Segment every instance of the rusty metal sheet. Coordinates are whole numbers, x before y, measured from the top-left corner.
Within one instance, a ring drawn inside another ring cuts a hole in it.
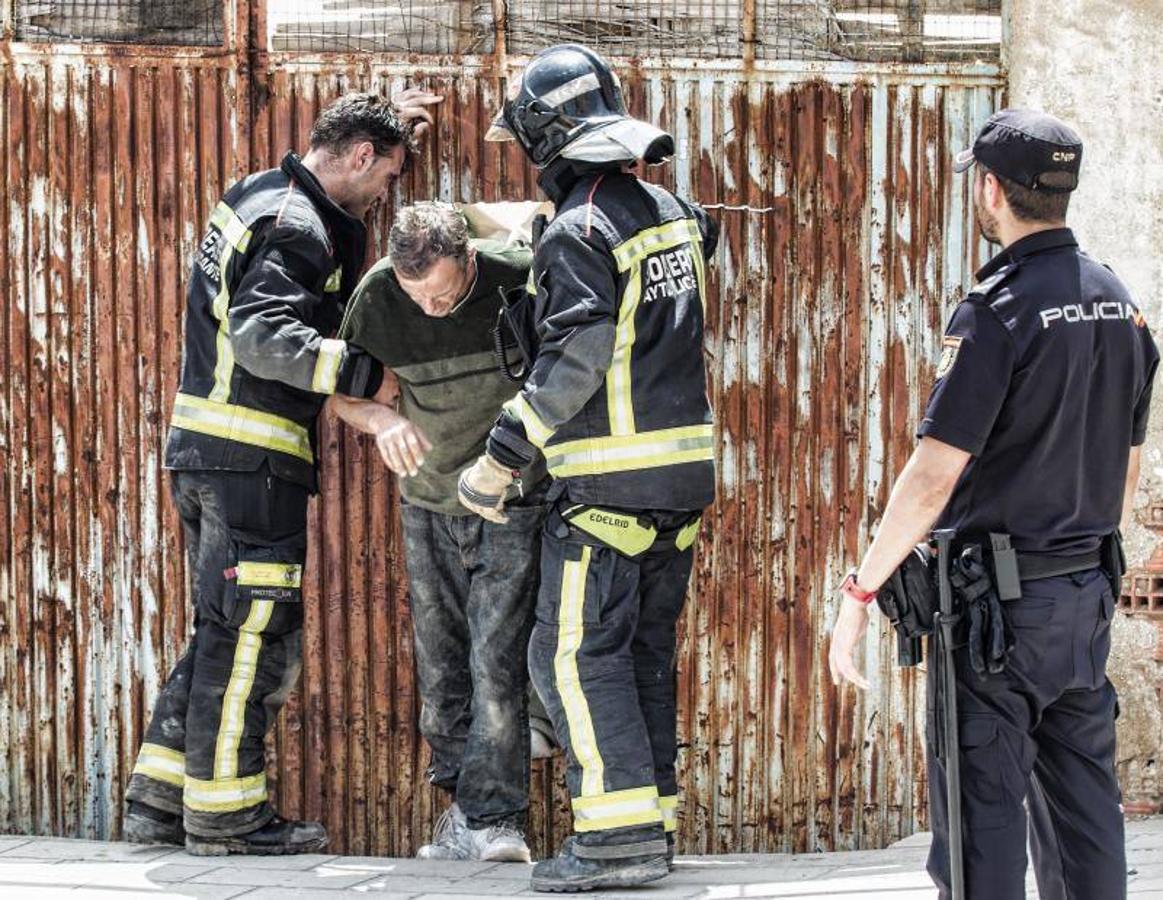
[[[717,423],[718,500],[706,519],[679,649],[681,848],[701,852],[812,850],[882,845],[924,826],[923,674],[897,671],[888,635],[871,634],[865,650],[873,691],[838,693],[828,680],[825,653],[838,580],[867,542],[911,445],[945,316],[985,254],[967,218],[967,184],[950,173],[949,156],[998,102],[1002,83],[993,69],[756,62],[752,67],[681,60],[622,69],[631,107],[674,131],[676,160],[646,174],[694,199],[719,206],[724,236],[711,274],[706,351]],[[515,147],[482,141],[504,89],[490,58],[407,59],[190,52],[171,56],[8,46],[2,60],[0,179],[3,190],[0,285],[7,300],[0,327],[0,644],[0,831],[103,837],[118,833],[123,791],[149,710],[192,625],[178,525],[159,460],[179,367],[185,278],[207,214],[230,181],[305,144],[312,119],[326,102],[347,88],[395,89],[419,81],[447,95],[425,154],[402,184],[398,202],[535,197],[535,178]],[[304,676],[270,740],[276,800],[283,813],[323,819],[339,853],[409,854],[429,835],[440,800],[425,781],[395,484],[367,441],[329,419],[322,424],[323,496],[312,504]],[[547,852],[570,828],[559,760],[534,765],[531,835],[536,852]],[[373,228],[374,256],[383,252],[391,211],[384,210]],[[261,3],[240,12],[261,23]]]

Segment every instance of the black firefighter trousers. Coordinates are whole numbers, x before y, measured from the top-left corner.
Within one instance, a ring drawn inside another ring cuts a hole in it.
[[[174,471],[173,494],[185,532],[195,609],[195,630],[189,646],[161,690],[127,790],[127,799],[183,816],[187,832],[206,838],[242,834],[265,825],[275,815],[268,802],[263,739],[298,678],[301,665],[302,602],[301,588],[306,546],[307,488],[273,477],[265,465],[256,472]]]
[[[666,549],[632,560],[605,546],[571,533],[563,537],[559,517],[551,516],[543,532],[540,588],[529,652],[530,673],[567,755],[566,781],[571,796],[575,834],[660,825],[672,833],[677,825],[676,736],[676,624],[684,604],[691,571],[693,550]],[[689,520],[691,514],[664,514],[679,523]]]
[[[969,667],[965,647],[955,650],[958,716],[960,729],[963,835],[966,894],[972,900],[1022,900],[1025,896],[1027,820],[1039,895],[1045,900],[1119,900],[1126,896],[1124,829],[1115,765],[1116,694],[1105,673],[1114,603],[1109,580],[1100,569],[1022,583],[1022,598],[1004,604],[1016,643],[1003,673],[979,676]],[[931,824],[934,836],[928,867],[943,899],[951,896],[948,866],[948,818],[944,769],[933,753],[934,678],[930,677],[928,713]]]

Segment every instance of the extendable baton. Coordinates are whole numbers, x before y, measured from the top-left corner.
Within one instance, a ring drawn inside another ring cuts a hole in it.
[[[953,900],[961,900],[965,897],[964,884],[959,747],[954,650],[954,630],[958,617],[955,613],[952,588],[950,579],[951,547],[955,534],[954,530],[942,529],[931,533],[938,550],[938,590],[939,608],[935,616],[935,634],[938,642],[937,677],[937,696],[942,702],[943,740],[937,744],[944,757],[947,793],[947,809],[949,824],[949,844],[950,872]]]

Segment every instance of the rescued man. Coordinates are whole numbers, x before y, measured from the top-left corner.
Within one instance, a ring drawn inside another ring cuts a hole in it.
[[[464,215],[448,204],[428,202],[400,209],[391,228],[387,256],[369,271],[357,290],[340,329],[341,337],[365,349],[385,366],[385,382],[373,400],[336,396],[333,407],[344,420],[373,436],[386,465],[400,477],[405,553],[421,706],[420,727],[433,752],[429,780],[449,793],[453,802],[438,822],[432,842],[419,849],[419,858],[530,862],[525,836],[530,770],[527,646],[532,625],[539,566],[539,533],[544,516],[545,468],[540,460],[523,467],[504,521],[484,521],[459,505],[457,478],[483,451],[489,430],[516,387],[497,364],[493,335],[503,291],[520,290],[527,280],[532,257],[528,245],[470,238]]]
[[[1081,252],[1064,218],[1081,169],[1082,141],[1065,123],[1040,111],[1004,110],[989,118],[971,148],[956,156],[955,171],[971,170],[974,209],[982,236],[1001,247],[949,320],[936,378],[918,434],[919,443],[894,486],[879,529],[858,570],[846,579],[829,655],[832,676],[868,688],[852,657],[868,626],[868,602],[932,526],[955,530],[957,546],[983,545],[994,573],[989,591],[962,594],[962,633],[955,647],[965,891],[970,898],[1016,900],[1025,896],[1027,821],[1040,897],[1121,899],[1127,893],[1123,822],[1115,770],[1116,694],[1106,675],[1119,565],[1114,533],[1132,507],[1158,354],[1151,334],[1126,289],[1112,271]],[[945,768],[934,753],[934,680],[930,661],[928,759],[933,840],[928,869],[944,899],[951,895]],[[1017,554],[1012,593],[1005,589],[1007,562],[1004,534]]]
[[[188,291],[183,367],[165,452],[193,579],[194,632],[187,649],[161,690],[127,790],[126,839],[137,843],[183,843],[193,855],[305,853],[321,849],[328,840],[322,824],[280,818],[268,802],[263,739],[297,680],[301,665],[302,573],[306,552],[308,497],[317,490],[314,425],[328,395],[371,396],[379,389],[383,368],[357,346],[331,337],[363,268],[367,233],[362,219],[388,193],[414,150],[411,122],[425,128],[433,120],[425,107],[441,98],[413,88],[394,99],[363,93],[346,94],[325,109],[314,124],[306,156],[286,153],[280,167],[248,176],[231,188],[210,215],[209,226],[196,254]]]
[[[486,519],[504,518],[512,483],[532,461],[544,458],[554,481],[542,544],[541,583],[529,655],[530,671],[568,754],[566,778],[572,801],[574,832],[556,858],[539,862],[532,873],[536,891],[585,890],[638,884],[666,876],[677,817],[675,657],[676,625],[687,591],[700,515],[714,497],[713,433],[702,350],[706,260],[714,249],[717,230],[701,209],[634,175],[637,164],[661,162],[675,151],[672,136],[628,115],[618,80],[604,59],[584,46],[567,44],[545,50],[530,61],[489,134],[492,139],[515,140],[539,172],[538,182],[556,208],[537,245],[530,285],[539,349],[529,375],[488,436],[487,451],[461,478],[461,501]]]

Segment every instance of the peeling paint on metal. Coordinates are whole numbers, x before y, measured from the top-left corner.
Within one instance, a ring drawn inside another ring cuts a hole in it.
[[[719,500],[706,516],[679,648],[681,848],[708,852],[807,850],[881,845],[924,826],[922,679],[897,672],[888,635],[870,634],[864,659],[874,690],[860,697],[836,692],[827,677],[825,656],[838,579],[872,533],[910,443],[941,325],[984,251],[966,218],[971,197],[944,160],[997,103],[996,69],[757,63],[746,72],[718,62],[676,60],[627,66],[622,78],[638,114],[657,119],[676,136],[676,160],[644,173],[694,200],[726,204],[707,308],[708,387],[718,420]],[[15,688],[0,722],[0,829],[105,837],[117,832],[125,783],[154,697],[192,627],[178,525],[159,460],[179,364],[184,280],[207,214],[230,181],[302,145],[317,109],[346,87],[388,89],[419,81],[447,93],[426,152],[401,185],[396,203],[431,197],[465,201],[533,197],[534,176],[515,148],[482,141],[503,89],[489,57],[419,60],[181,52],[167,58],[145,48],[103,50],[21,47],[4,65],[0,175],[8,189],[0,273],[10,299],[0,331],[8,385],[0,394],[0,494],[9,522],[0,526],[0,678]],[[320,427],[324,496],[312,505],[304,676],[274,734],[271,775],[281,813],[323,819],[338,853],[410,854],[428,835],[441,801],[425,779],[395,487],[368,442],[328,420]],[[556,846],[570,826],[558,760],[534,765],[530,836],[537,853]],[[373,248],[382,253],[390,209],[373,222]]]

